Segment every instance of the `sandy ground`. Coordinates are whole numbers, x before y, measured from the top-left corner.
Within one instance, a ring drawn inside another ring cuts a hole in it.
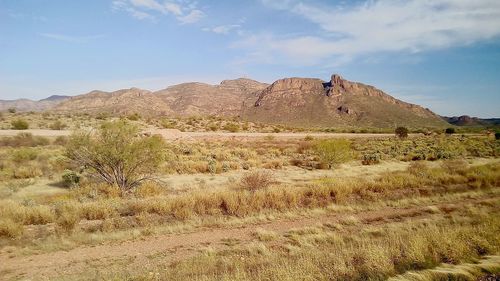
[[[394,134],[376,134],[368,133],[364,134],[350,133],[243,133],[207,132],[184,132],[174,129],[149,129],[144,131],[145,134],[160,135],[169,140],[200,140],[235,139],[244,139],[267,138],[272,137],[282,139],[292,139],[303,138],[307,136],[318,138],[379,138],[394,137]],[[30,133],[34,135],[49,137],[66,136],[71,135],[72,131],[70,130],[57,130],[35,129],[30,129],[26,130],[0,130],[0,136],[14,136],[20,133]]]

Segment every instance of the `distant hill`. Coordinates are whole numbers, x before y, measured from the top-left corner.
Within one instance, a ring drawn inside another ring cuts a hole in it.
[[[475,117],[472,117],[465,115],[461,116],[447,117],[442,117],[444,120],[451,124],[458,126],[500,126],[500,118],[495,118],[483,119]]]
[[[62,112],[77,112],[95,114],[103,112],[114,115],[137,113],[144,115],[168,115],[173,114],[168,105],[158,96],[147,90],[136,88],[124,89],[112,92],[96,91],[81,95],[72,97],[56,105],[52,110]]]
[[[399,126],[422,127],[442,127],[447,124],[437,115],[423,107],[398,100],[371,86],[346,80],[337,75],[332,75],[330,82],[312,78],[289,78],[278,80],[261,92],[255,100],[247,99],[244,104],[241,116],[247,120],[305,126],[330,126],[334,127],[347,126],[376,127],[394,127]]]
[[[64,100],[69,98],[69,96],[54,95],[47,98],[40,100],[36,101],[28,99],[4,100],[0,100],[0,111],[6,111],[10,108],[15,108],[18,112],[39,111],[43,111],[51,109],[59,103]]]

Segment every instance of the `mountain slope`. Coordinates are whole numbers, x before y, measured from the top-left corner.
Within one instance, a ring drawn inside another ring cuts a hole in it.
[[[235,116],[239,115],[243,102],[252,95],[266,88],[268,84],[262,83],[248,79],[241,78],[234,80],[226,80],[217,85],[212,85],[201,83],[186,83],[173,86],[154,93],[164,101],[177,116],[191,116],[196,115],[205,116],[209,115],[228,116]]]
[[[160,114],[165,115],[172,114],[167,104],[157,96],[147,90],[135,88],[128,89],[124,89],[112,92],[94,91],[86,94],[73,97],[62,102],[54,108],[55,111],[64,112],[81,112],[93,114],[104,112],[111,114],[124,114],[139,113],[147,116]]]
[[[269,85],[255,81],[241,78],[241,79],[223,81],[218,85],[212,85],[201,83],[186,83],[177,85],[155,92],[134,88],[121,90],[109,93],[100,91],[95,91],[82,95],[73,97],[59,104],[54,110],[66,112],[71,111],[93,113],[106,112],[110,114],[126,114],[137,113],[148,116],[159,115],[164,115],[182,117],[187,117],[196,115],[201,116],[215,115],[222,116],[237,116],[239,113],[244,100],[253,93],[261,90]]]
[[[444,126],[447,124],[441,118],[429,110],[416,105],[398,100],[371,86],[346,80],[337,75],[333,75],[330,81],[326,82],[319,79],[307,78],[288,78],[279,80],[261,92],[256,101],[247,100],[243,106],[241,115],[244,119],[261,122],[303,126],[331,126],[393,127],[401,125],[415,127],[424,127]]]

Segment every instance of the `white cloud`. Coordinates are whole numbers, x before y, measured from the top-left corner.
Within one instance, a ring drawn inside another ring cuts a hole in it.
[[[158,1],[160,0],[116,0],[112,2],[112,9],[115,11],[125,11],[135,18],[140,20],[147,19],[155,21],[156,17],[152,13],[158,13],[162,15],[173,15],[182,24],[188,24],[197,22],[206,15],[200,10],[196,9],[196,4],[189,1],[176,2],[172,0]]]
[[[232,25],[224,25],[218,26],[211,28],[203,28],[203,31],[212,32],[218,34],[229,34],[231,31],[239,29],[241,26],[242,25],[234,24]]]
[[[39,35],[43,37],[60,41],[68,42],[73,43],[87,43],[94,40],[104,37],[104,35],[100,35],[82,36],[70,36],[61,34],[51,33],[39,33]]]
[[[329,58],[352,58],[360,55],[379,52],[407,52],[414,53],[423,51],[468,45],[500,36],[500,1],[496,0],[379,0],[367,1],[350,7],[314,4],[310,2],[290,0],[261,0],[263,4],[275,9],[287,10],[319,26],[315,33],[323,33],[325,36],[311,35],[291,36],[255,35],[256,38],[246,39],[234,45],[248,48],[250,52],[269,53],[269,57],[277,53],[285,55],[292,61],[301,63],[314,64]]]
[[[186,15],[177,17],[178,20],[183,24],[189,24],[198,22],[198,21],[204,17],[205,17],[205,13],[204,13],[200,10],[196,10],[198,9],[194,10],[193,10]]]

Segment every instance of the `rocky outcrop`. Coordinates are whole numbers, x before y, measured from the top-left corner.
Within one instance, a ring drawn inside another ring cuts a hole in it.
[[[346,80],[337,74],[333,74],[329,81],[311,78],[287,78],[276,81],[260,93],[256,101],[252,104],[246,103],[242,110],[242,116],[252,121],[271,122],[309,126],[353,126],[358,125],[379,127],[388,126],[392,127],[396,124],[427,124],[431,126],[443,126],[444,124],[440,118],[430,111],[419,106],[401,101],[372,86]]]

